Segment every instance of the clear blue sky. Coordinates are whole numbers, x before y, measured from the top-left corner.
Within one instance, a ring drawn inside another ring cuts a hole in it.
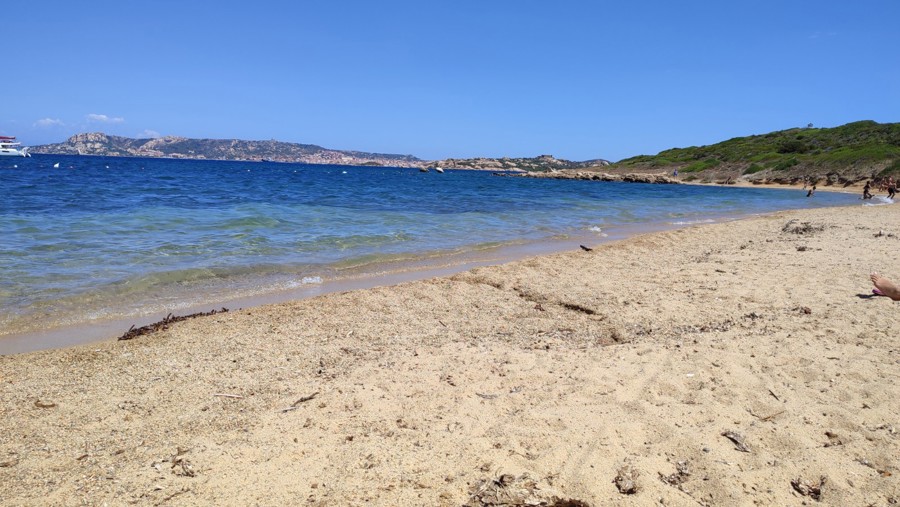
[[[152,1],[34,1],[9,4],[3,30],[4,62],[0,132],[32,145],[62,141],[74,133],[92,131],[134,137],[165,135],[205,138],[275,139],[334,148],[415,155],[426,159],[550,154],[572,160],[603,158],[615,160],[674,147],[710,144],[730,138],[805,125],[828,127],[859,120],[900,122],[900,0],[579,1],[481,0],[432,1]]]

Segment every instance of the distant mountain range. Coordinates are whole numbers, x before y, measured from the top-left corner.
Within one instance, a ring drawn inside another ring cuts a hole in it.
[[[263,141],[252,141],[232,139],[194,139],[171,136],[147,139],[138,139],[95,133],[81,133],[73,136],[61,143],[31,147],[31,153],[96,155],[101,156],[123,156],[198,159],[294,162],[320,164],[369,165],[384,165],[404,167],[418,167],[426,163],[411,155],[400,155],[334,150],[315,145],[282,142],[273,140]]]
[[[606,160],[575,162],[555,158],[549,155],[530,158],[491,158],[451,159],[436,161],[426,161],[411,155],[384,154],[330,149],[315,145],[291,143],[272,140],[266,141],[252,141],[232,139],[195,139],[171,136],[147,139],[136,139],[97,133],[78,133],[62,143],[35,146],[30,149],[31,153],[109,156],[157,157],[164,158],[264,161],[321,164],[361,165],[404,167],[434,167],[502,171],[546,171],[608,165]]]

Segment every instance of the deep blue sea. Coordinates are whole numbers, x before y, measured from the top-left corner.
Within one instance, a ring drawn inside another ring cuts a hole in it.
[[[724,220],[783,209],[860,204],[856,195],[822,192],[809,199],[801,191],[678,185],[658,185],[497,177],[488,172],[456,171],[422,173],[415,169],[134,158],[37,155],[30,159],[0,158],[0,336],[46,327],[172,311],[234,297],[277,292],[415,263],[452,263],[454,259],[516,245],[559,243],[568,248],[625,235],[636,230]]]

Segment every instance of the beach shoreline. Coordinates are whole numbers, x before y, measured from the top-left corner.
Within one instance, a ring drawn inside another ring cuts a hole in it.
[[[161,321],[169,315],[181,316],[223,309],[245,309],[306,299],[333,293],[389,286],[441,276],[449,276],[474,268],[518,261],[528,257],[561,253],[576,249],[582,244],[592,247],[649,233],[675,229],[696,224],[667,221],[669,222],[624,224],[605,229],[603,233],[589,232],[535,241],[512,243],[494,247],[410,258],[400,261],[381,262],[345,269],[315,283],[304,284],[288,289],[270,289],[251,294],[229,295],[200,298],[204,301],[173,305],[163,309],[143,310],[139,314],[121,315],[115,313],[106,317],[81,320],[65,324],[58,324],[45,317],[29,328],[17,323],[7,323],[6,329],[0,330],[0,355],[16,354],[95,343],[115,339],[123,334],[131,327],[142,327]],[[753,216],[736,216],[722,215],[708,218],[699,223],[714,223],[745,219]]]
[[[4,416],[0,425],[0,497],[13,504],[133,503],[137,504],[486,505],[498,495],[515,495],[523,502],[579,501],[586,505],[809,505],[886,505],[900,500],[900,447],[896,403],[900,395],[900,357],[895,330],[900,323],[895,302],[872,295],[869,271],[899,279],[900,216],[892,205],[786,211],[749,219],[651,233],[582,250],[540,256],[392,286],[342,292],[188,320],[134,340],[0,356],[0,392]],[[630,477],[636,489],[623,492]]]

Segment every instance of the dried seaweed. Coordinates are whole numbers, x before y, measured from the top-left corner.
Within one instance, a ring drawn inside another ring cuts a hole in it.
[[[808,222],[800,222],[796,219],[792,219],[785,224],[782,228],[782,232],[801,235],[805,235],[818,233],[824,231],[825,227],[824,225],[813,225]]]
[[[127,332],[118,338],[118,340],[130,340],[137,337],[153,333],[162,330],[166,330],[170,324],[194,318],[208,316],[228,312],[228,309],[223,307],[221,310],[213,310],[209,312],[200,312],[182,316],[174,316],[171,312],[163,319],[155,323],[137,328],[133,324]]]
[[[517,477],[510,474],[504,474],[495,479],[487,479],[476,485],[464,507],[517,507],[536,506],[559,507],[591,507],[588,503],[575,499],[569,499],[561,498],[552,492],[543,490],[536,481],[532,479],[526,474]]]
[[[626,463],[617,471],[617,475],[613,480],[619,492],[623,494],[633,494],[637,492],[637,487],[636,480],[639,475],[638,471]]]

